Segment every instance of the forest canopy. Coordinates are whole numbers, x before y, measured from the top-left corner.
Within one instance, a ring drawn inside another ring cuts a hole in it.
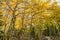
[[[0,30],[3,31],[5,34],[9,34],[10,33],[10,36],[11,34],[14,31],[14,34],[16,34],[19,33],[22,30],[23,32],[29,32],[30,33],[32,31],[33,28],[35,33],[37,34],[38,33],[46,30],[55,30],[55,31],[57,30],[58,31],[60,32],[60,2],[58,2],[57,0],[0,0]],[[51,31],[51,33],[49,32],[52,35],[52,31]],[[56,35],[56,34],[53,34],[53,35]],[[54,28],[52,29],[52,28]],[[44,35],[46,35],[44,34]],[[43,32],[44,33],[44,32]]]

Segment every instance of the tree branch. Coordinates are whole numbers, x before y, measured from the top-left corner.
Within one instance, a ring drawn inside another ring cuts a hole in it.
[[[17,16],[21,13],[16,14],[18,15],[14,15]]]
[[[11,7],[9,7],[11,6],[7,4],[9,3],[6,3],[7,5],[10,9],[11,10],[13,11]]]
[[[31,16],[34,16],[39,13],[41,12],[36,12],[36,13]]]

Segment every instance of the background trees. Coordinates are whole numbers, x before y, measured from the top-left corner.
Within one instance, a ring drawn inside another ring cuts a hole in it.
[[[42,38],[43,35],[43,33],[46,37],[48,34],[48,36],[52,36],[58,34],[59,36],[60,29],[59,31],[60,27],[59,24],[60,26],[60,13],[59,15],[60,11],[60,6],[59,6],[57,1],[55,0],[51,1],[53,0],[44,0],[46,1],[40,0],[1,0],[0,3],[0,19],[3,19],[1,20],[0,21],[1,22],[0,25],[1,25],[5,35],[7,35],[8,34],[10,39],[12,40],[13,36],[14,37],[19,40],[20,40],[21,36],[22,38],[25,37],[27,37],[29,34],[30,37],[29,38],[33,40],[32,37],[33,35],[34,37],[33,36],[34,40],[36,39],[34,38],[38,38],[39,39],[40,38],[41,40],[40,35]],[[52,29],[53,27],[53,32],[51,31]],[[44,34],[45,33],[47,34],[45,35],[45,34]],[[22,36],[20,35],[24,35]]]

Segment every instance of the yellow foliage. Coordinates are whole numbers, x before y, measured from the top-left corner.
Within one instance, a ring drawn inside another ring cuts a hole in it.
[[[43,27],[42,25],[41,30],[46,30],[48,28],[44,26]]]
[[[28,25],[26,29],[26,32],[29,32],[30,30],[30,26]]]
[[[17,2],[17,0],[10,0],[13,2]]]
[[[2,5],[6,6],[6,2],[2,2]]]
[[[4,24],[1,29],[3,32],[5,28]]]
[[[29,9],[25,10],[27,13],[31,12],[32,11],[30,7]]]
[[[22,25],[20,17],[17,17],[15,25],[15,27],[18,31],[19,30],[21,29]]]
[[[58,8],[58,6],[57,6],[57,2],[55,2],[52,4],[50,3],[50,0],[46,0],[46,2],[43,2],[43,0],[29,0],[31,2],[31,4],[26,5],[24,4],[25,1],[27,3],[26,1],[28,1],[28,0],[21,0],[21,1],[20,0],[10,0],[10,4],[8,5],[6,4],[6,2],[2,2],[2,5],[0,6],[0,8],[2,8],[2,10],[0,10],[0,12],[2,12],[2,14],[5,14],[8,13],[8,16],[15,16],[16,17],[16,21],[15,21],[15,28],[16,28],[16,30],[20,30],[22,28],[22,19],[21,19],[23,17],[23,14],[24,14],[24,22],[23,22],[26,25],[26,24],[30,24],[31,23],[31,18],[28,18],[29,15],[31,15],[31,16],[34,15],[33,17],[33,19],[32,19],[32,26],[35,26],[38,25],[40,23],[41,25],[40,20],[42,20],[42,23],[46,24],[47,22],[50,27],[53,24],[53,26],[56,26],[56,28],[58,29],[57,25],[58,26],[58,24],[57,21],[55,21],[56,19],[55,20],[51,20],[51,17],[53,17],[56,16],[56,12],[60,13],[60,8]],[[11,20],[8,19],[9,18],[4,16],[3,19],[5,23],[10,23]],[[18,10],[14,10],[14,8],[15,8],[16,4],[17,1],[20,1],[20,4],[17,5],[16,9],[19,8],[22,8]],[[13,11],[12,10],[5,10],[4,7],[11,7],[13,9]],[[45,30],[46,29],[46,26],[45,25],[42,25],[41,30]],[[26,31],[28,32],[30,30],[30,26],[29,25],[27,26]],[[20,11],[20,14],[16,16],[15,16],[16,14],[18,14],[18,11]],[[57,17],[60,17],[60,14],[57,15]],[[15,15],[12,15],[12,14],[14,12]],[[52,24],[49,22],[52,21]],[[43,20],[45,20],[45,22],[43,22]],[[36,15],[34,15],[36,13]],[[4,26],[3,29],[4,29]],[[45,0],[44,0],[45,1]],[[58,8],[58,9],[57,8]]]
[[[18,13],[18,11],[16,11],[15,14],[16,16]]]

